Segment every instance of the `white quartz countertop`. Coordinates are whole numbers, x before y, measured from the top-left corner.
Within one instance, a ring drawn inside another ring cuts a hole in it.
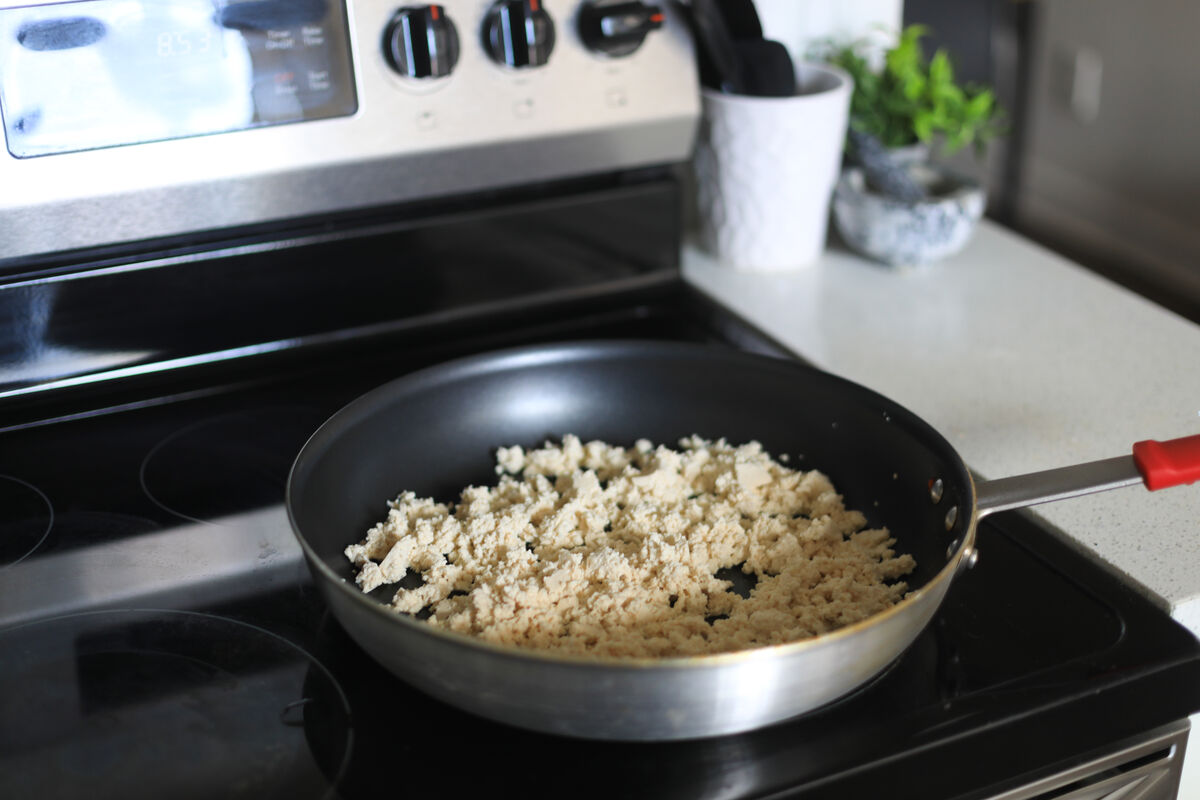
[[[1130,453],[1132,442],[1200,433],[1200,327],[990,222],[984,222],[964,251],[946,261],[915,270],[897,270],[862,259],[832,245],[817,264],[780,274],[739,273],[689,244],[682,255],[685,278],[823,369],[863,384],[904,405],[940,431],[982,478],[997,478]],[[1150,492],[1139,486],[1038,506],[1033,512],[1117,570],[1200,636],[1200,484]]]

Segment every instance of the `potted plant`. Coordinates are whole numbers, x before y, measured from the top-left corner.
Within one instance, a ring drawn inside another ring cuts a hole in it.
[[[903,30],[894,46],[884,52],[879,67],[874,66],[864,42],[827,48],[822,58],[849,73],[854,80],[846,147],[847,164],[838,182],[833,204],[835,225],[848,246],[890,264],[919,264],[934,261],[962,249],[983,212],[986,197],[981,184],[941,166],[927,156],[931,150],[949,155],[969,145],[982,157],[990,141],[1003,133],[1002,113],[990,88],[957,83],[949,54],[941,48],[928,58],[920,42],[929,30],[916,24]]]

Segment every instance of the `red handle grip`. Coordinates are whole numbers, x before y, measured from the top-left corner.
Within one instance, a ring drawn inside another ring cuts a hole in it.
[[[1152,440],[1141,441],[1133,444],[1133,458],[1147,488],[1152,490],[1193,483],[1200,480],[1200,434],[1161,442]]]

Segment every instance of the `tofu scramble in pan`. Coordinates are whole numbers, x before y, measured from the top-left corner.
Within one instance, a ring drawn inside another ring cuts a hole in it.
[[[427,616],[427,624],[521,647],[614,657],[668,657],[733,651],[809,638],[854,623],[896,604],[908,590],[901,578],[916,567],[912,556],[895,553],[887,529],[867,529],[864,514],[847,508],[828,478],[818,471],[797,471],[771,458],[756,441],[740,445],[688,436],[674,449],[640,440],[629,449],[570,435],[536,449],[502,448],[497,452],[498,485],[464,488],[456,505],[445,505],[407,491],[389,504],[388,516],[344,552],[357,568],[357,583],[364,592],[409,578],[391,602],[396,612]],[[753,587],[745,598],[716,573],[739,566]]]

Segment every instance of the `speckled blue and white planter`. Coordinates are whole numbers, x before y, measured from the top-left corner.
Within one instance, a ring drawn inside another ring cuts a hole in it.
[[[842,171],[833,199],[833,215],[836,228],[843,241],[855,251],[893,266],[917,266],[934,262],[960,251],[969,240],[986,206],[986,193],[977,181],[928,165],[912,166],[911,173],[929,192],[930,198],[913,203],[896,200],[870,191],[860,168],[847,168]]]

